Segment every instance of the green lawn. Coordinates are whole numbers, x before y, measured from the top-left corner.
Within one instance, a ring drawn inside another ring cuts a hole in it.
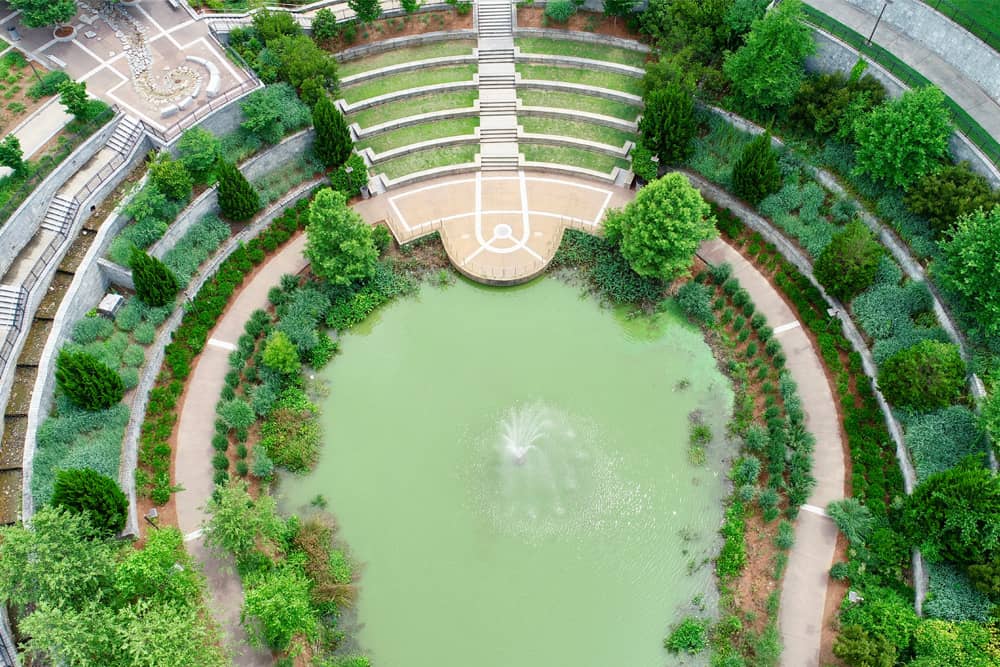
[[[415,61],[441,57],[460,55],[471,55],[475,42],[467,40],[457,40],[453,41],[439,42],[416,47],[396,49],[376,55],[341,63],[338,68],[338,72],[341,78],[393,65]]]
[[[349,114],[347,122],[356,122],[362,127],[366,128],[400,118],[437,111],[472,107],[478,96],[477,90],[461,90],[419,96],[392,103],[380,105]]]
[[[922,0],[928,5],[962,25],[982,39],[995,50],[1000,51],[1000,4],[995,0]]]
[[[352,103],[373,97],[407,89],[459,81],[471,81],[477,70],[476,63],[467,65],[452,66],[424,69],[381,77],[355,85],[347,86],[342,89],[342,95],[347,102]]]
[[[547,107],[571,110],[576,110],[604,115],[625,120],[634,121],[640,112],[640,108],[625,103],[589,95],[556,91],[534,90],[526,89],[519,91],[519,96],[525,106]]]
[[[525,132],[530,133],[564,136],[588,140],[613,146],[620,147],[627,141],[635,139],[635,134],[609,127],[586,122],[540,117],[521,117],[520,122]]]
[[[577,166],[599,172],[610,173],[615,165],[625,169],[629,167],[628,161],[588,150],[558,146],[538,144],[522,144],[520,148],[527,162],[547,162]]]
[[[522,38],[514,41],[524,54],[537,54],[560,55],[607,61],[637,67],[642,67],[646,59],[646,54],[631,50],[588,43],[567,39],[529,38]]]
[[[474,144],[429,150],[417,151],[405,156],[384,162],[377,165],[373,168],[375,172],[383,172],[391,179],[441,166],[474,162],[474,157],[478,150],[478,145]]]
[[[629,93],[642,96],[642,88],[641,79],[609,72],[578,68],[520,64],[515,67],[521,74],[523,79],[548,80],[587,85]]]
[[[378,153],[424,141],[447,137],[469,135],[474,134],[474,130],[478,125],[478,118],[473,117],[444,120],[417,124],[377,135],[358,143],[359,148],[369,147]]]

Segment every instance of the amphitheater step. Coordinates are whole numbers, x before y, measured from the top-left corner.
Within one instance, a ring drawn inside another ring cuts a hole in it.
[[[513,75],[479,74],[478,83],[479,88],[513,88],[515,85],[515,78]]]
[[[517,141],[517,130],[505,128],[501,129],[484,129],[480,128],[480,143],[508,143]]]
[[[515,63],[514,49],[494,49],[492,50],[480,51],[478,55],[478,63]]]
[[[481,157],[481,169],[484,171],[504,171],[517,170],[519,166],[519,158],[516,156],[484,156]]]

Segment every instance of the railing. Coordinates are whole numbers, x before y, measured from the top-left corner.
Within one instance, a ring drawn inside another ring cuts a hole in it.
[[[182,132],[216,111],[224,107],[248,93],[262,86],[261,82],[253,75],[250,79],[243,80],[238,86],[230,89],[219,96],[211,100],[208,104],[197,107],[189,114],[181,118],[173,124],[162,130],[148,122],[144,122],[146,131],[165,144],[169,143]]]
[[[295,4],[296,3],[249,2],[245,9],[214,9],[207,7],[198,7],[194,9],[199,14],[211,17],[216,14],[220,19],[231,18],[235,19],[251,17],[253,13],[262,10],[276,10],[289,12],[295,14],[300,14],[326,8],[330,9],[339,20],[345,20],[354,17],[355,12],[348,7],[346,0],[327,0],[318,2]],[[402,10],[402,4],[400,0],[382,0],[380,4],[383,14],[391,11]],[[341,6],[335,9],[336,4]]]
[[[12,353],[23,324],[24,316],[28,295],[28,290],[22,285],[19,290],[18,299],[13,322],[5,337],[2,345],[0,345],[0,371],[5,370],[10,362]]]
[[[1000,52],[1000,34],[975,19],[967,13],[946,0],[920,0],[925,4],[962,26],[982,40],[994,50]],[[996,0],[979,0],[985,4]]]
[[[118,167],[126,161],[136,142],[140,140],[144,131],[143,123],[137,122],[133,127],[125,141],[126,153],[119,152],[112,160],[88,180],[77,193],[73,195],[72,200],[79,206],[90,197],[103,182],[117,171]]]
[[[833,35],[876,62],[884,69],[909,87],[935,85],[931,81],[902,61],[889,51],[875,44],[868,44],[866,38],[821,12],[807,5],[802,5],[808,23]],[[951,112],[956,127],[985,154],[994,165],[1000,166],[1000,143],[974,120],[969,113],[949,97],[945,95],[945,101]]]

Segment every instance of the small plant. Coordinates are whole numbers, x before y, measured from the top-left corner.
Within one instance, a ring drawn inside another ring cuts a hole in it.
[[[749,337],[750,333],[748,329],[744,329],[738,332],[737,338],[737,342],[741,343],[745,342]]]
[[[757,492],[757,487],[753,484],[743,484],[738,489],[737,496],[741,502],[748,503],[752,502],[756,498]]]
[[[708,640],[708,621],[692,617],[688,617],[683,620],[670,634],[665,640],[664,645],[670,652],[677,653],[683,652],[693,655],[699,653],[706,648]]]
[[[733,321],[733,329],[738,332],[742,331],[746,324],[746,320],[741,316],[737,316]]]
[[[794,543],[794,527],[788,520],[782,520],[778,527],[778,531],[774,539],[776,547],[784,551],[790,550]]]
[[[315,508],[324,509],[328,506],[328,502],[324,495],[318,494],[310,500],[310,505]]]
[[[577,6],[570,0],[555,0],[546,4],[545,12],[545,16],[555,22],[561,24],[567,23],[572,16],[577,12]]]
[[[745,352],[746,358],[750,359],[754,358],[757,354],[759,350],[757,342],[750,342],[747,346]]]

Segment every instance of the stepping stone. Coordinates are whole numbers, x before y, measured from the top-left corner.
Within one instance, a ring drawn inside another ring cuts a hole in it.
[[[91,30],[88,30],[84,32],[84,36],[89,39],[93,39],[97,37],[97,33]]]

